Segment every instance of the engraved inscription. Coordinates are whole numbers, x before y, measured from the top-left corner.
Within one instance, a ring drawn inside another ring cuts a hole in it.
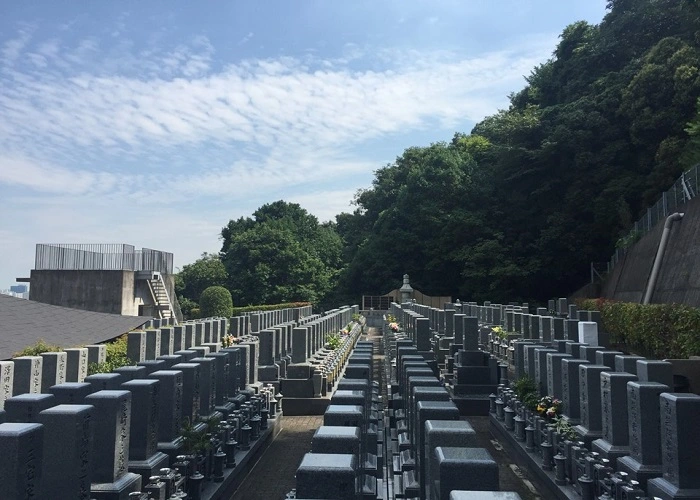
[[[32,379],[30,391],[32,393],[41,393],[41,383],[42,363],[42,359],[40,358],[38,359],[32,360],[31,364],[32,370]]]
[[[641,407],[639,393],[638,389],[634,387],[628,387],[627,393],[628,399],[628,417],[629,439],[629,443],[631,455],[636,458],[640,458],[641,454],[641,438],[640,434],[641,418]]]
[[[661,407],[660,411],[662,426],[661,425],[662,437],[663,465],[663,477],[673,484],[678,484],[678,465],[677,461],[678,449],[678,445],[676,433],[678,428],[674,425],[676,418],[676,410],[674,402],[662,396],[661,401]]]
[[[612,442],[613,436],[612,421],[611,406],[612,408],[611,393],[611,387],[609,373],[603,372],[600,377],[601,391],[601,402],[602,428],[603,436],[607,441]]]
[[[586,371],[583,366],[579,366],[579,380],[580,402],[580,409],[581,421],[584,426],[588,428],[589,424],[588,383],[586,375]]]
[[[130,404],[128,400],[125,398],[121,400],[117,429],[116,457],[115,470],[115,479],[120,477],[127,471],[128,451],[129,425]]]
[[[37,464],[35,436],[35,432],[29,432],[26,444],[26,467],[25,471],[26,475],[25,493],[24,498],[32,499],[36,497],[36,472],[38,464]]]
[[[86,414],[79,429],[78,448],[79,470],[78,469],[79,492],[79,498],[82,500],[89,500],[90,496],[90,484],[89,477],[90,457],[91,451],[90,447],[91,423],[92,418],[90,414]]]
[[[157,425],[159,413],[160,384],[152,384],[152,388],[150,409],[150,413],[148,416],[148,422],[147,435],[148,443],[146,449],[148,457],[157,450],[158,434],[158,425]]]

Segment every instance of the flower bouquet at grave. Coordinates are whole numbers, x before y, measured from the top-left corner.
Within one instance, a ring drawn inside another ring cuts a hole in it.
[[[491,328],[492,332],[501,340],[502,340],[506,339],[508,334],[506,330],[500,326],[496,326]]]
[[[396,322],[390,322],[388,326],[394,332],[398,332],[400,329],[400,327],[398,323]]]
[[[536,410],[540,415],[545,418],[549,421],[553,421],[561,415],[562,408],[562,404],[561,400],[554,398],[550,396],[544,396],[539,400],[537,405]]]
[[[388,323],[397,322],[397,318],[394,316],[390,314],[387,314],[386,316],[386,320]]]
[[[233,345],[238,343],[239,339],[230,334],[226,335],[224,335],[221,339],[222,348],[232,347]]]

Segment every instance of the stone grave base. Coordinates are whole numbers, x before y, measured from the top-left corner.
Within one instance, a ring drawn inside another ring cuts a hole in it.
[[[235,452],[236,465],[233,469],[224,468],[224,480],[221,482],[208,481],[203,483],[201,499],[204,500],[230,498],[238,479],[245,476],[247,472],[248,466],[252,459],[258,455],[265,446],[267,442],[273,440],[279,433],[281,429],[281,422],[284,416],[280,415],[273,419],[268,419],[268,428],[260,433],[260,437],[250,443],[251,446],[249,450],[239,450]]]
[[[290,398],[285,395],[283,399],[283,411],[285,415],[294,416],[317,415],[323,415],[330,402],[330,396],[321,397],[295,398]]]
[[[157,452],[147,460],[141,461],[129,461],[128,466],[129,472],[140,475],[142,479],[142,485],[145,486],[148,482],[150,477],[160,475],[160,469],[169,467],[169,456],[161,452]]]
[[[531,476],[536,477],[538,482],[542,485],[547,488],[547,492],[540,492],[542,498],[565,500],[581,500],[581,496],[575,491],[572,485],[568,485],[560,486],[555,483],[555,477],[554,470],[550,471],[546,471],[541,468],[542,457],[536,453],[530,453],[525,448],[525,443],[517,441],[514,436],[505,427],[502,422],[498,421],[494,414],[489,414],[489,429],[491,434],[498,440],[515,463],[530,472]]]
[[[91,498],[97,500],[129,500],[129,493],[140,491],[142,486],[142,479],[140,475],[131,473],[127,473],[113,483],[92,483],[90,490]]]
[[[447,388],[450,398],[458,408],[461,416],[487,416],[489,413],[490,403],[489,394],[461,394],[457,393],[456,388],[450,387]]]

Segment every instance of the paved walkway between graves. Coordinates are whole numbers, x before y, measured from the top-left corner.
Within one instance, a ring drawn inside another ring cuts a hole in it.
[[[476,432],[477,442],[477,446],[487,449],[491,455],[498,464],[499,470],[499,483],[501,491],[510,491],[517,492],[520,496],[522,500],[537,500],[542,498],[538,493],[544,490],[535,483],[526,470],[521,469],[513,463],[510,457],[497,441],[495,441],[489,430],[489,416],[470,416],[466,418]]]
[[[282,417],[281,429],[278,435],[266,448],[262,449],[257,459],[241,481],[230,500],[251,500],[260,499],[271,500],[284,499],[286,494],[296,487],[295,473],[304,455],[310,451],[312,438],[316,430],[322,425],[323,419],[322,414],[317,416],[286,416]]]

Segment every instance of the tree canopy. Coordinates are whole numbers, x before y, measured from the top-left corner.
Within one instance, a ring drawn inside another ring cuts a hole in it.
[[[297,204],[279,201],[260,207],[252,216],[231,221],[222,230],[221,264],[226,274],[225,281],[237,304],[306,300],[318,303],[327,299],[356,301],[362,293],[386,293],[408,272],[415,287],[430,295],[448,295],[473,300],[540,300],[572,293],[589,279],[589,263],[607,261],[617,241],[635,220],[684,171],[700,159],[700,8],[695,0],[610,0],[605,18],[598,26],[582,21],[564,27],[552,58],[533,68],[522,89],[509,95],[509,107],[483,119],[468,133],[456,133],[450,141],[407,149],[392,163],[377,170],[371,186],[356,193],[354,212],[338,214],[334,223],[322,223]],[[197,262],[182,269],[185,297],[200,284],[190,284],[195,270],[216,264]]]
[[[260,207],[251,217],[230,221],[221,234],[223,240],[221,258],[229,276],[228,285],[236,304],[260,304],[299,301],[320,302],[335,286],[338,271],[341,263],[341,241],[332,224],[319,224],[318,219],[296,204],[279,201]]]

